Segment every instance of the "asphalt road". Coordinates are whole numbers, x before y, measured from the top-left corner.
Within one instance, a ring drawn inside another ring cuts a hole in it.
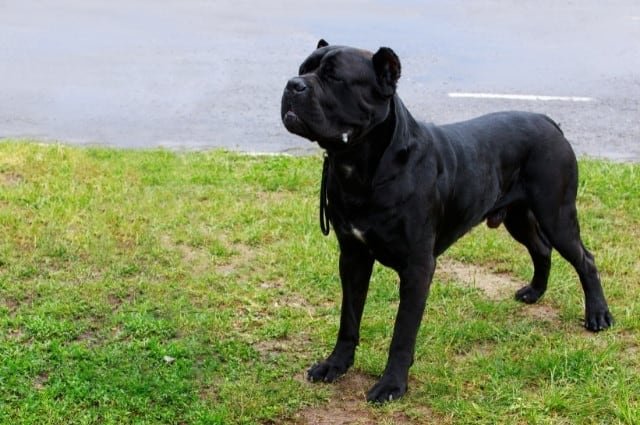
[[[200,149],[219,147],[245,151],[306,153],[315,150],[312,144],[287,133],[280,122],[279,105],[283,86],[322,36],[333,44],[347,44],[374,50],[383,45],[394,48],[404,65],[398,92],[417,119],[439,123],[461,120],[497,110],[514,109],[544,112],[560,123],[578,154],[625,160],[640,160],[640,3],[636,0],[596,0],[562,1],[552,0],[310,1],[175,0],[83,1],[0,0],[0,137],[26,137],[40,140],[131,147],[162,146],[177,149]],[[450,97],[453,92],[575,97],[585,97],[589,100],[532,100]]]

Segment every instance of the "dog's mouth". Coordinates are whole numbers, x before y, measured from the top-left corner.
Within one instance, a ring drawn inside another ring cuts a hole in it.
[[[354,133],[353,129],[343,129],[345,130],[325,137],[315,137],[307,124],[300,118],[296,112],[290,109],[283,114],[282,120],[288,131],[305,138],[312,142],[318,142],[323,148],[342,149],[350,145]]]
[[[343,126],[340,130],[336,129],[318,128],[318,122],[322,122],[322,118],[310,112],[303,106],[296,105],[295,99],[292,99],[285,93],[282,100],[281,115],[282,122],[287,130],[292,133],[307,139],[312,142],[318,142],[322,148],[341,149],[351,144],[355,132],[353,127],[347,126]]]
[[[309,134],[310,134],[308,126],[306,124],[294,110],[290,106],[282,116],[282,120],[285,127],[290,132],[309,139],[310,141]]]
[[[296,110],[294,99],[293,99],[285,93],[282,100],[281,111],[281,118],[284,125],[287,130],[292,133],[303,137],[313,141],[311,136],[312,132],[309,126],[300,115],[300,112]]]
[[[290,108],[291,109],[287,110],[282,119],[285,126],[296,125],[300,120],[297,114]]]

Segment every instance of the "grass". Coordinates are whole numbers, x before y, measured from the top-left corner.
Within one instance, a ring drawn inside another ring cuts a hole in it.
[[[89,424],[241,424],[294,422],[305,409],[326,408],[334,397],[333,386],[304,383],[303,371],[332,348],[339,318],[339,283],[336,272],[337,246],[334,237],[323,238],[317,226],[317,201],[321,158],[250,157],[224,152],[179,153],[66,147],[10,141],[0,144],[0,424]],[[476,288],[439,278],[434,284],[420,334],[408,394],[402,400],[377,409],[358,399],[353,408],[380,423],[391,423],[401,412],[405,422],[502,423],[640,423],[640,266],[637,241],[640,237],[640,166],[582,159],[578,207],[585,241],[595,255],[617,326],[594,336],[582,330],[583,301],[576,275],[568,265],[555,255],[549,289],[541,303],[557,312],[557,319],[544,320],[525,314],[528,308],[508,298],[493,302]],[[354,373],[375,377],[384,367],[397,300],[396,276],[379,266],[375,268]],[[524,281],[532,274],[528,254],[501,229],[492,232],[481,225],[445,254],[450,259],[479,265]]]

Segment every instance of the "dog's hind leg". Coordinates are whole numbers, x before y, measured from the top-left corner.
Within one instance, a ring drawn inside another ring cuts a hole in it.
[[[535,217],[530,209],[522,203],[510,206],[504,220],[504,224],[511,236],[526,247],[531,257],[534,267],[534,273],[530,283],[517,291],[515,295],[516,299],[525,303],[530,304],[535,303],[546,291],[551,262],[551,253],[552,249],[550,243],[541,231],[540,227]]]
[[[580,236],[580,231],[575,202],[575,191],[560,192],[561,189],[548,184],[546,191],[537,191],[538,197],[532,204],[532,208],[543,232],[547,237],[553,248],[574,267],[579,277],[585,297],[585,320],[584,324],[587,329],[596,332],[608,328],[613,324],[613,319],[609,311],[593,255],[585,247]],[[553,201],[563,200],[559,203]]]
[[[528,205],[540,226],[541,231],[554,249],[574,267],[579,277],[585,297],[585,326],[588,330],[597,331],[610,327],[613,323],[613,319],[609,311],[593,255],[585,247],[581,239],[576,207],[576,200],[578,181],[577,161],[569,144],[559,133],[551,131],[530,154],[526,164],[521,173]]]
[[[552,245],[575,269],[579,277],[585,296],[585,327],[589,330],[596,332],[610,327],[613,323],[613,318],[609,311],[593,255],[588,251],[581,240],[575,205],[565,205],[560,207],[554,221],[551,217],[546,218],[551,222],[540,222],[549,238]]]

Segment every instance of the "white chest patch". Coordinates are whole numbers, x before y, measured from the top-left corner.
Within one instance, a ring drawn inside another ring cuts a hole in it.
[[[364,233],[360,230],[354,227],[352,227],[351,231],[355,238],[362,242],[362,243],[366,243],[366,241],[364,237]]]

